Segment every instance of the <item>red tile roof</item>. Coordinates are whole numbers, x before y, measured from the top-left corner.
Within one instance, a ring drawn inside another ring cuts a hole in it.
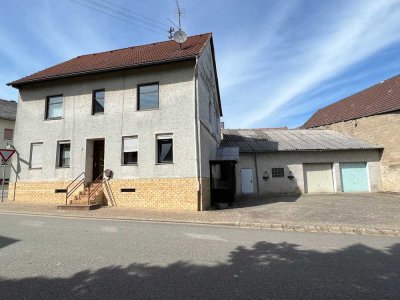
[[[355,119],[400,110],[400,74],[391,78],[348,97],[319,110],[301,127],[303,128],[311,128]]]
[[[188,37],[187,41],[180,48],[179,44],[174,41],[168,41],[110,51],[80,56],[30,75],[9,83],[12,87],[17,87],[27,83],[42,81],[88,74],[117,70],[152,64],[156,64],[189,59],[199,56],[212,36],[211,32],[199,35]]]

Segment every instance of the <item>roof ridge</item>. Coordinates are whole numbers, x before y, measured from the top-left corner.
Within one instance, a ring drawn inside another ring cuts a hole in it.
[[[103,51],[85,54],[80,55],[73,58],[72,59],[84,57],[88,56],[101,54],[106,53],[110,53],[118,51],[120,51],[128,49],[132,49],[142,47],[153,46],[165,43],[168,43],[172,41],[173,40],[166,40],[164,41],[156,42],[139,45],[134,46],[130,46],[116,49]],[[212,33],[210,32],[206,32],[208,33],[199,34],[188,36],[188,39],[194,37],[200,37],[204,35],[208,35],[212,36]]]

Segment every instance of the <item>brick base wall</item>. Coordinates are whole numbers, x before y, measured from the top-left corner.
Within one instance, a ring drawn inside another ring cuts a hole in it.
[[[194,211],[199,209],[204,210],[210,208],[210,193],[209,178],[200,178],[200,191],[198,191],[198,184],[196,178],[158,178],[156,179],[135,179],[131,180],[111,179],[104,187],[104,193],[106,197],[108,205],[112,206],[136,208],[170,210],[190,210]],[[9,201],[44,203],[64,204],[65,200],[65,193],[55,194],[55,189],[64,189],[70,183],[57,181],[51,182],[34,182],[20,181],[16,183],[10,183],[8,197]],[[135,192],[124,192],[120,189],[135,189]],[[200,206],[199,208],[198,197],[200,197]]]
[[[382,188],[385,191],[400,192],[400,145],[400,112],[394,112],[385,114],[372,116],[344,122],[318,127],[321,129],[331,129],[360,139],[375,144],[382,145],[384,148],[381,159]]]

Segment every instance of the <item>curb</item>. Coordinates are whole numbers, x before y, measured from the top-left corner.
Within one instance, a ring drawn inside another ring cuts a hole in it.
[[[374,235],[396,237],[400,237],[400,230],[392,229],[375,228],[353,227],[340,226],[318,225],[308,225],[286,224],[275,223],[255,222],[227,221],[203,221],[193,220],[189,221],[181,220],[164,220],[148,218],[136,218],[114,217],[83,216],[75,215],[64,215],[35,212],[33,213],[24,211],[20,212],[16,211],[12,211],[0,210],[0,214],[13,214],[35,216],[44,216],[51,217],[70,218],[104,220],[127,221],[152,222],[162,223],[181,224],[206,225],[215,226],[223,226],[244,228],[251,229],[261,229],[281,231],[301,232],[320,233],[338,233],[345,234],[368,235]]]

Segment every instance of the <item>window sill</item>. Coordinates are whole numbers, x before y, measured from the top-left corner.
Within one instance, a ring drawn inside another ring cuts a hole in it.
[[[132,163],[128,164],[121,164],[121,166],[138,166],[138,164],[136,163]]]
[[[159,108],[151,108],[147,109],[137,109],[136,112],[140,112],[151,111],[158,111],[161,109]]]
[[[172,165],[175,163],[171,162],[158,162],[154,165]]]
[[[105,113],[103,112],[98,112],[96,113],[92,113],[92,116],[98,116],[105,115]]]
[[[56,117],[54,118],[47,118],[43,121],[47,121],[60,120],[65,119],[62,117]]]
[[[71,167],[69,166],[57,166],[56,169],[68,169]]]
[[[30,167],[29,170],[40,170],[43,168],[41,167]]]

